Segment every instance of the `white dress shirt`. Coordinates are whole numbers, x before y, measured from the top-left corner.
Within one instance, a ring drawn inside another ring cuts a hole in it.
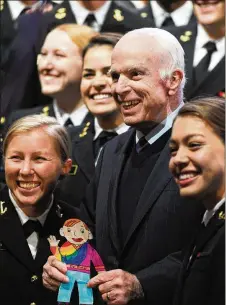
[[[174,120],[178,113],[180,108],[184,105],[183,101],[173,112],[169,114],[165,120],[164,120],[149,132],[145,137],[145,138],[148,142],[150,145],[157,141],[159,138],[171,128]],[[138,129],[136,132],[136,143],[138,143],[139,139],[145,135],[140,131]]]
[[[188,24],[189,21],[193,13],[193,8],[192,1],[186,1],[182,6],[170,13],[166,11],[159,5],[157,1],[150,1],[150,3],[152,10],[155,23],[157,27],[161,27],[165,19],[170,16],[174,22],[175,26],[182,26]]]
[[[221,199],[223,200],[220,200],[212,210],[207,210],[204,215],[203,217],[203,221],[202,221],[206,227],[207,225],[210,220],[219,209],[224,203],[225,202],[225,198]]]
[[[199,24],[197,28],[197,36],[195,46],[194,59],[193,63],[193,67],[196,67],[198,64],[207,53],[207,49],[203,47],[207,42],[212,41],[216,43],[216,45],[217,51],[213,52],[208,70],[209,71],[213,70],[215,67],[225,55],[225,37],[222,37],[222,38],[218,40],[214,40],[210,38],[202,26]]]
[[[13,20],[16,20],[20,14],[23,10],[24,9],[28,6],[26,5],[21,1],[15,0],[13,1],[7,1],[7,3],[9,7],[11,15]]]
[[[53,194],[51,200],[48,207],[43,214],[37,217],[28,217],[20,208],[13,197],[11,192],[9,189],[9,196],[13,204],[18,215],[22,225],[26,223],[29,219],[31,220],[35,220],[40,222],[43,227],[44,225],[44,224],[50,209],[51,209],[53,202]],[[37,252],[38,240],[38,236],[37,232],[33,232],[27,239],[27,242],[30,249],[32,255],[34,259],[35,259]]]
[[[108,11],[111,4],[111,1],[109,0],[105,2],[101,7],[94,11],[90,11],[84,7],[77,1],[69,1],[70,6],[73,13],[76,19],[77,23],[77,24],[81,25],[85,23],[84,22],[86,18],[89,14],[93,14],[95,16],[96,20],[96,21],[94,24],[93,29],[97,31],[100,31],[102,26],[104,22]]]
[[[64,126],[65,122],[70,118],[74,126],[78,126],[81,125],[84,119],[88,113],[88,110],[86,106],[84,105],[83,105],[69,114],[70,113],[66,113],[61,109],[59,108],[55,100],[53,103],[53,107],[55,115],[57,120],[61,126]]]
[[[122,124],[118,126],[114,129],[109,129],[104,131],[112,132],[116,132],[118,136],[119,135],[125,132],[129,129],[129,126],[124,123],[122,123]],[[94,125],[95,135],[93,141],[97,139],[100,134],[103,130],[100,126],[96,117],[94,120]],[[102,147],[101,147],[97,155],[95,163],[95,167],[97,164],[97,162],[99,158],[100,153],[102,149]]]

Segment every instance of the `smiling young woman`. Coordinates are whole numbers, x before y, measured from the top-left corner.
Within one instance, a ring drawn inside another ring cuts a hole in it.
[[[224,225],[225,215],[225,119],[225,101],[217,97],[209,97],[207,98],[201,98],[187,103],[180,110],[177,117],[174,121],[170,143],[171,157],[169,167],[180,190],[180,195],[185,198],[192,198],[201,202],[204,206],[206,210],[202,222],[202,226],[195,239],[188,248],[183,265],[175,303],[177,305],[186,305],[190,304],[195,305],[221,305],[225,304],[225,276],[224,272],[225,268],[225,229]]]
[[[6,304],[20,304],[36,304],[51,305],[56,304],[57,295],[44,289],[41,280],[42,268],[46,260],[51,253],[47,238],[51,235],[60,236],[58,232],[68,218],[78,216],[77,211],[72,207],[60,201],[54,193],[58,180],[69,172],[71,167],[70,150],[70,142],[66,130],[53,118],[42,115],[34,115],[25,117],[15,122],[9,130],[3,144],[3,151],[6,181],[7,185],[0,191],[1,204],[0,221],[0,251],[0,266],[0,287],[1,303]],[[12,292],[11,287],[12,280],[15,284]]]

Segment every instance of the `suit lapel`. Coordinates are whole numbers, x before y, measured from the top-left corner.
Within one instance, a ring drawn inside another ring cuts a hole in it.
[[[135,233],[136,229],[144,217],[151,208],[158,198],[163,191],[166,186],[172,178],[172,177],[168,169],[169,157],[168,142],[165,147],[161,153],[156,164],[147,181],[143,191],[140,197],[140,199],[136,208],[134,219],[128,235],[125,243],[123,251],[126,247],[133,234]],[[162,173],[164,173],[164,179],[162,174]]]
[[[206,78],[205,76],[202,81],[199,85],[199,86],[194,89],[193,94],[194,95],[199,95],[199,90],[200,92],[200,93],[205,92],[205,94],[209,94],[213,95],[214,92],[217,96],[218,91],[219,93],[224,87],[225,89],[225,57],[222,58],[222,59],[213,70],[206,74]]]
[[[120,181],[120,177],[127,155],[129,152],[129,147],[130,147],[135,135],[135,130],[131,129],[129,134],[128,135],[128,139],[125,144],[124,139],[123,137],[122,141],[118,144],[118,146],[116,150],[115,158],[111,162],[116,165],[112,174],[111,180],[110,183],[108,200],[109,202],[108,208],[109,228],[110,232],[109,236],[111,237],[113,247],[117,254],[119,254],[120,250],[119,240],[117,232],[117,224],[118,226],[117,219],[116,211],[117,205],[117,200],[118,188]],[[120,148],[123,146],[122,150]]]
[[[76,136],[72,141],[72,146],[73,148],[72,153],[72,157],[73,161],[75,160],[78,166],[84,173],[89,180],[91,179],[95,170],[95,166],[94,163],[95,163],[93,151],[93,139],[94,135],[91,127],[90,129],[85,132],[83,132],[85,127],[82,130],[81,128],[79,133],[79,128],[76,132]],[[73,134],[71,134],[72,139],[73,138]]]
[[[185,65],[186,77],[188,80],[186,84],[185,90],[186,92],[185,96],[189,96],[190,92],[194,90],[193,77],[193,65],[194,55],[195,45],[197,33],[197,27],[196,23],[192,23],[194,24],[190,24],[186,27],[184,27],[185,31],[184,29],[183,31],[178,38],[185,52]]]
[[[196,258],[197,256],[202,250],[206,244],[217,232],[224,224],[225,222],[224,218],[225,216],[224,208],[225,210],[225,204],[223,204],[223,205],[211,219],[206,227],[200,230],[195,242],[195,246],[193,247],[191,256],[187,266],[187,270],[188,270]],[[223,212],[223,219],[221,216]]]
[[[5,189],[1,194],[1,201],[5,212],[0,214],[0,239],[5,246],[9,252],[11,252],[13,256],[29,269],[33,271],[34,267],[34,263],[26,238],[25,240],[23,229],[20,220],[16,211],[9,197],[8,193],[8,189]]]
[[[43,230],[44,233],[39,237],[39,241],[37,249],[37,252],[35,260],[35,264],[37,269],[38,269],[45,264],[48,257],[48,254],[51,255],[49,242],[48,242],[47,238],[51,235],[59,235],[58,231],[62,224],[62,220],[59,213],[59,216],[57,212],[58,207],[56,203],[57,202],[54,202],[52,207],[50,210],[44,225]]]

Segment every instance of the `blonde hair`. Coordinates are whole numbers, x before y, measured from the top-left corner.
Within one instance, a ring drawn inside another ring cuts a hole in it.
[[[83,50],[89,42],[91,38],[95,37],[98,33],[91,28],[85,25],[71,24],[63,24],[54,28],[52,31],[59,30],[64,32],[68,34],[68,35],[72,41],[72,42],[78,46],[80,52],[82,53]]]
[[[59,124],[55,118],[47,116],[43,114],[33,115],[26,116],[14,122],[9,129],[5,137],[3,144],[3,156],[5,157],[7,149],[11,140],[13,136],[25,133],[32,131],[36,129],[42,129],[44,133],[53,138],[56,144],[62,163],[66,161],[70,157],[71,153],[71,145],[69,136],[65,128]]]

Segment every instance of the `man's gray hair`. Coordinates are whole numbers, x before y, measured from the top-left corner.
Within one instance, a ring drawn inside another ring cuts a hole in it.
[[[184,50],[179,42],[176,37],[175,37],[170,33],[168,31],[157,28],[140,28],[142,29],[137,29],[129,32],[125,35],[133,35],[135,34],[140,37],[143,35],[149,36],[156,40],[157,44],[161,46],[164,54],[160,54],[161,60],[164,64],[164,69],[160,69],[160,76],[163,80],[167,77],[171,75],[176,68],[182,71],[184,76],[181,83],[181,89],[183,89],[186,81],[185,74]]]

